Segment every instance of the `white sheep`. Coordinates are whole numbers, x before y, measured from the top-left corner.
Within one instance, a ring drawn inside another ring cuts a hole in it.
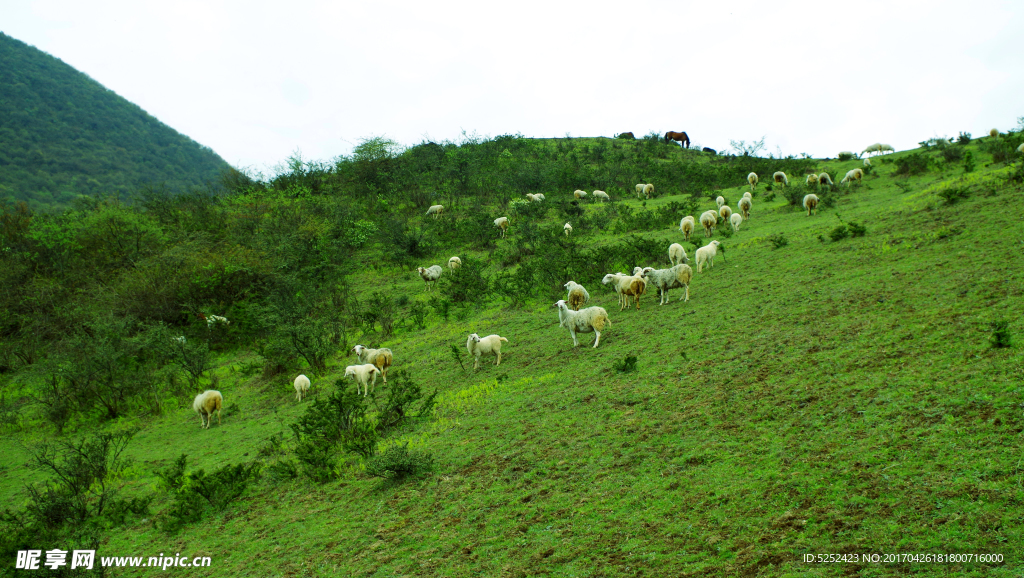
[[[432,282],[436,287],[436,282],[442,274],[443,271],[440,265],[434,265],[428,268],[420,267],[417,268],[418,273],[425,282],[427,290],[430,290]]]
[[[707,237],[712,235],[714,230],[717,225],[717,215],[714,211],[708,210],[700,216],[700,222],[704,230],[705,236]]]
[[[744,220],[743,216],[739,213],[735,213],[730,216],[729,221],[731,225],[734,232],[739,232],[740,226]]]
[[[681,244],[676,243],[672,243],[668,249],[669,258],[672,265],[685,264],[689,261],[684,248]]]
[[[811,216],[812,210],[816,213],[816,208],[819,202],[819,198],[814,194],[807,194],[803,199],[803,205],[807,210],[807,217]]]
[[[462,263],[461,259],[457,256],[452,256],[448,261],[448,266],[449,270],[453,273],[455,269],[461,268]]]
[[[573,231],[573,227],[569,224],[571,223],[566,222],[563,227],[564,234],[568,237],[571,233]]]
[[[509,219],[506,217],[500,217],[494,220],[494,225],[501,229],[501,237],[504,238],[506,230],[509,226]]]
[[[868,167],[872,166],[871,160],[868,158],[864,158],[863,161],[863,166]]]
[[[781,171],[778,171],[773,174],[773,181],[778,184],[784,187],[789,184],[788,182],[788,178],[785,173]]]
[[[636,188],[637,198],[640,199],[644,192],[644,189],[646,185],[642,183],[636,185],[635,190]]]
[[[749,219],[749,214],[752,207],[752,202],[751,198],[745,197],[740,199],[738,203],[738,208],[742,214],[742,218],[745,220]]]
[[[387,372],[393,361],[393,352],[388,348],[370,349],[358,344],[351,349],[356,355],[358,360],[364,364],[368,363],[377,367],[380,372],[384,382],[387,383],[386,376]]]
[[[593,348],[596,348],[599,344],[601,333],[605,328],[612,326],[605,308],[594,306],[578,311],[571,311],[562,299],[554,304],[558,309],[560,326],[569,329],[574,343],[574,347],[578,347],[577,333],[584,333],[595,332],[596,337]]]
[[[1016,148],[1017,152],[1024,154],[1024,143],[1023,143]]]
[[[742,199],[743,198],[752,199],[752,193],[749,191],[744,192]]]
[[[879,151],[880,153],[891,152],[895,152],[893,147],[891,145],[887,144],[881,144],[879,147]]]
[[[870,145],[863,150],[862,154],[866,153],[879,152],[880,154],[883,145],[880,143],[875,143]]]
[[[581,190],[577,190],[575,191],[574,192],[574,197],[576,200],[580,200],[585,199],[588,193],[585,191]]]
[[[654,194],[654,185],[652,184],[646,184],[644,185],[644,189],[643,191],[646,199],[650,199],[653,194]]]
[[[748,173],[747,180],[750,185],[752,191],[755,189],[758,182],[758,176],[755,172]]]
[[[600,199],[603,201],[609,201],[610,199],[609,195],[605,192],[600,190],[596,190],[592,192],[592,196],[596,199]]]
[[[843,179],[842,179],[840,184],[845,184],[849,187],[854,181],[860,182],[863,175],[863,171],[859,168],[855,168],[848,171]]]
[[[379,373],[379,369],[371,363],[366,364],[347,366],[345,370],[344,377],[352,376],[357,385],[357,395],[359,394],[361,385],[364,398],[368,393],[370,387],[375,387],[376,375]],[[366,381],[370,381],[369,385]]]
[[[719,208],[719,215],[723,223],[728,222],[733,212],[731,208],[727,205],[724,205]]]
[[[427,216],[433,215],[433,218],[436,219],[442,215],[444,208],[442,205],[433,205],[428,208],[426,215]]]
[[[303,374],[301,374],[295,378],[293,386],[296,392],[296,399],[301,402],[302,398],[308,393],[311,384],[309,378]]]
[[[818,178],[817,174],[807,174],[806,181],[806,185],[809,187],[813,186],[817,187],[818,183]]]
[[[847,156],[852,158],[858,156],[852,151],[842,151],[838,153],[838,158],[842,159],[843,157]]]
[[[713,268],[713,260],[717,253],[720,242],[716,240],[713,240],[707,245],[696,250],[695,254],[697,265],[697,272],[701,274],[704,265],[706,262],[709,268]]]
[[[212,327],[217,324],[229,325],[230,323],[228,319],[222,316],[215,315],[211,315],[206,318],[208,327]]]
[[[689,241],[692,234],[695,228],[695,221],[693,216],[686,216],[681,220],[680,225],[680,230],[684,236],[684,240]]]
[[[536,195],[531,193],[528,193],[525,195],[528,201],[533,202],[537,201]]]
[[[716,199],[716,204],[719,209],[726,203],[726,199],[722,196],[718,196]]]
[[[827,186],[830,188],[834,186],[834,184],[830,176],[826,173],[822,173],[818,175],[819,190],[821,186]]]
[[[629,297],[636,297],[637,301],[637,309],[639,309],[639,297],[646,291],[646,284],[638,274],[630,275],[622,273],[616,273],[612,274],[607,274],[602,280],[602,284],[606,284],[612,283],[615,291],[617,293],[620,306],[620,311],[629,306]]]
[[[466,346],[470,355],[475,356],[474,370],[478,368],[481,354],[495,354],[497,357],[496,365],[500,365],[501,355],[501,342],[508,342],[507,338],[494,334],[481,338],[478,334],[474,333],[469,335]]]
[[[180,344],[184,344],[187,342],[186,338],[184,335],[172,338],[172,342],[173,341]]]
[[[567,297],[567,301],[569,305],[573,310],[578,311],[582,305],[586,304],[590,300],[590,296],[586,289],[581,285],[571,280],[564,285],[568,292]]]
[[[221,424],[220,414],[223,403],[223,398],[221,393],[216,390],[206,390],[195,397],[193,405],[193,410],[200,415],[201,421],[201,428],[209,429],[212,419],[212,414],[216,411],[218,419],[218,425]]]
[[[537,201],[542,201],[546,200],[546,198],[544,194],[540,193],[534,195],[534,199]]]
[[[644,272],[644,278],[647,283],[655,286],[658,290],[660,298],[660,304],[663,305],[669,301],[668,294],[668,290],[674,288],[681,287],[685,288],[684,297],[679,300],[688,301],[689,297],[688,285],[692,279],[693,273],[692,268],[688,265],[684,263],[680,263],[670,268],[657,270],[648,268]]]
[[[999,137],[1000,134],[998,129],[994,128],[992,128],[989,132],[990,137],[994,138]]]

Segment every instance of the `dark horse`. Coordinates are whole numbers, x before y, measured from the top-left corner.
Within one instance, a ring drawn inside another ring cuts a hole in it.
[[[680,142],[681,146],[684,148],[689,148],[690,140],[688,136],[685,132],[676,132],[670,131],[665,134],[665,142],[676,141]]]

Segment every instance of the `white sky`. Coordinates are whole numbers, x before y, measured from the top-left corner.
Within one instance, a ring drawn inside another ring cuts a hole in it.
[[[349,152],[361,138],[384,135],[408,146],[430,140],[459,140],[463,130],[485,136],[520,133],[527,137],[610,136],[619,132],[686,131],[694,142],[724,151],[732,140],[755,140],[766,135],[767,152],[829,156],[883,141],[902,151],[929,137],[1014,128],[1024,109],[1024,1],[739,1],[489,2],[128,0],[3,0],[0,4],[0,30],[63,60],[235,165],[267,172],[298,150],[305,159],[325,160]]]

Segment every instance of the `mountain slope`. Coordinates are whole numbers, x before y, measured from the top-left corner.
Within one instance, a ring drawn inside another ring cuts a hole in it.
[[[29,201],[35,207],[64,205],[77,195],[101,193],[128,193],[143,185],[164,186],[172,191],[183,190],[215,178],[230,166],[214,152],[165,125],[141,109],[60,60],[0,32],[0,199]]]

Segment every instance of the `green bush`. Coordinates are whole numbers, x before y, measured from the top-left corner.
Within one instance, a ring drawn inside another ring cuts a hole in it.
[[[851,152],[846,151],[841,153],[837,156],[839,161],[848,161],[856,158],[856,155]]]
[[[183,453],[171,466],[157,474],[166,490],[173,496],[173,502],[164,512],[159,523],[164,531],[173,532],[188,524],[200,521],[206,512],[212,510],[218,511],[224,509],[242,495],[252,481],[258,479],[262,468],[261,464],[255,462],[224,466],[208,474],[201,469],[186,474],[187,456]]]
[[[1011,346],[1011,335],[1009,329],[1009,322],[1004,320],[1000,321],[994,322],[991,325],[992,335],[990,339],[991,346],[994,348],[1006,348]]]
[[[434,461],[429,452],[413,451],[408,450],[408,442],[391,445],[379,455],[367,461],[365,470],[368,476],[381,478],[395,482],[401,482],[408,478],[424,475],[434,470]]]
[[[461,266],[442,278],[438,283],[440,293],[454,303],[481,303],[488,298],[490,284],[488,278],[484,276],[483,271],[486,263],[471,257],[464,257]]]
[[[957,141],[957,145],[966,145],[970,143],[972,138],[971,133],[960,132]]]
[[[861,237],[865,236],[867,231],[866,227],[855,222],[849,222],[847,224],[851,237]]]
[[[613,368],[620,372],[626,373],[635,371],[638,359],[636,356],[628,355],[620,362],[613,363]]]
[[[769,243],[773,249],[779,249],[788,245],[789,243],[788,239],[785,237],[784,233],[776,233],[766,237]]]
[[[829,236],[833,242],[835,242],[847,238],[850,234],[848,228],[843,224],[839,224],[834,228],[830,231]]]
[[[970,195],[970,190],[968,187],[961,185],[949,185],[938,190],[936,194],[943,199],[946,205],[950,205],[955,204],[961,200],[968,198]]]
[[[973,172],[976,167],[972,152],[967,150],[963,158],[963,162],[964,172],[967,173]]]
[[[896,168],[893,174],[904,176],[911,176],[921,174],[927,171],[930,163],[926,155],[919,153],[912,153],[896,160]]]

